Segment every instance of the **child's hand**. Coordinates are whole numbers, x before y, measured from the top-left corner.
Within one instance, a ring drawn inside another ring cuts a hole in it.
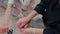
[[[29,21],[28,18],[24,17],[20,19],[19,19],[17,23],[17,26],[19,29],[24,27]]]
[[[0,19],[0,33],[4,33],[8,31],[9,29],[8,22],[5,18],[1,18],[3,19]]]

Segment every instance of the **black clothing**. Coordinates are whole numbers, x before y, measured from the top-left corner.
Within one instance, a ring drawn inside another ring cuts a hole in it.
[[[44,34],[60,34],[60,32],[55,29],[50,28],[46,28],[43,33]]]
[[[34,10],[36,10],[38,13],[43,15],[44,26],[45,25],[47,27],[49,27],[49,28],[45,30],[47,30],[52,32],[53,29],[59,31],[60,33],[60,5],[58,1],[59,0],[41,0],[41,2],[36,6]],[[48,30],[50,27],[51,29],[49,30]],[[59,25],[59,26],[58,27],[58,25]],[[56,32],[56,31],[55,30],[55,32]]]

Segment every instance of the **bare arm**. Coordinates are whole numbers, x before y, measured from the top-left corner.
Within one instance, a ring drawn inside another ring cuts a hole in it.
[[[34,0],[30,0],[31,6],[32,8],[34,6],[35,2]]]
[[[22,13],[22,11],[19,0],[16,0],[16,3],[15,3],[18,14],[19,19],[20,17],[24,17]]]
[[[27,25],[31,19],[38,14],[34,9],[32,12],[28,14],[29,15],[25,17],[18,20],[17,25],[19,29],[25,27],[26,23]]]
[[[27,18],[30,18],[27,20],[30,20],[35,16],[38,14],[35,10],[32,10],[31,13],[28,14]]]
[[[20,33],[25,34],[25,33],[28,34],[43,34],[43,32],[44,28],[26,28],[21,30],[22,32]]]
[[[28,6],[28,10],[30,14],[31,10],[35,9],[34,8],[34,4],[35,4],[34,0],[30,0],[30,6]]]
[[[8,24],[11,13],[12,9],[12,4],[8,3],[8,4],[5,14],[2,18],[0,22],[1,24],[0,29],[0,33],[3,34],[9,30],[9,28]]]
[[[4,16],[4,20],[6,23],[7,26],[8,24],[7,25],[8,22],[10,17],[13,7],[13,3],[11,3],[13,2],[9,3],[9,0],[8,3],[6,11]]]
[[[8,4],[4,17],[5,20],[8,21],[11,14],[13,5],[12,4]]]
[[[16,0],[15,3],[18,14],[21,12],[21,8],[19,0]]]

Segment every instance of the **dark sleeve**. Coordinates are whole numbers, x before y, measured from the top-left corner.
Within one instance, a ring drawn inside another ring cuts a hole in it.
[[[43,14],[44,11],[46,7],[45,2],[44,0],[40,0],[42,1],[36,6],[34,10],[38,12],[39,14]]]

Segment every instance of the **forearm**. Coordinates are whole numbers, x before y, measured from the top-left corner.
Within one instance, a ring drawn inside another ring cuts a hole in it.
[[[14,0],[8,0],[8,3],[6,11],[4,17],[5,21],[8,21],[11,14],[13,8]]]
[[[41,28],[43,29],[36,29],[34,33],[35,34],[43,34],[43,30],[45,29]]]
[[[31,3],[31,7],[33,7],[35,3],[34,0],[31,0],[30,3]]]
[[[34,9],[34,7],[33,7],[35,3],[34,0],[30,0],[30,6],[28,6],[28,9],[29,13],[33,11],[30,11]]]
[[[21,8],[19,1],[20,0],[16,0],[16,3],[15,3],[18,14],[22,11]]]
[[[22,10],[20,5],[19,0],[16,0],[16,3],[15,3],[18,15],[19,19],[21,17],[24,17],[22,13]]]
[[[8,21],[12,11],[12,4],[8,4],[6,11],[4,16],[5,22]]]
[[[9,4],[8,5],[6,11],[4,15],[0,21],[1,25],[0,26],[0,34],[3,34],[9,30],[8,24],[11,13],[12,9],[12,4],[7,3]]]
[[[7,26],[8,26],[9,19],[12,11],[13,4],[9,3],[8,2],[7,8],[2,20],[4,21],[3,24]]]
[[[31,13],[28,14],[27,19],[29,21],[38,14],[35,10],[32,10]]]

